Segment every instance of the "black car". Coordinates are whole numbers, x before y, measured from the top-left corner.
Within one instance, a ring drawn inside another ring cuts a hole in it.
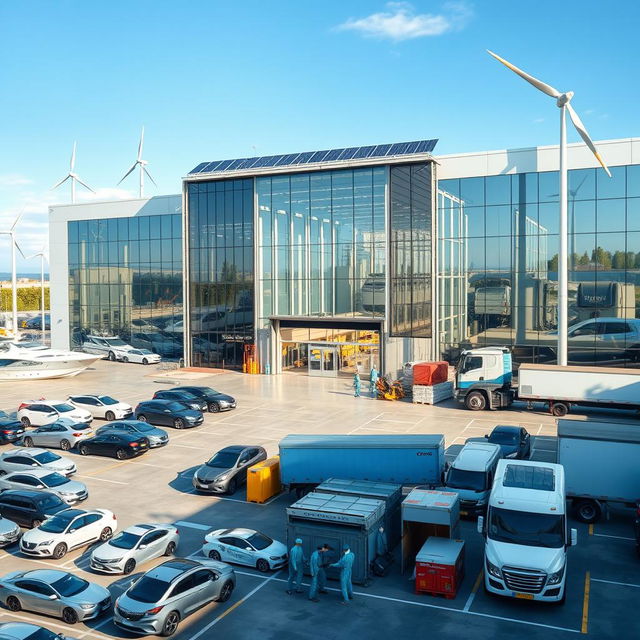
[[[208,407],[208,404],[206,400],[197,396],[190,392],[179,389],[177,390],[171,389],[169,390],[164,390],[156,391],[153,397],[153,399],[169,400],[181,403],[188,408],[200,411],[206,411]]]
[[[109,431],[81,441],[78,446],[78,450],[81,455],[85,455],[92,454],[106,456],[111,456],[121,460],[135,457],[144,453],[149,450],[149,442],[147,438],[138,434],[137,435],[121,432]]]
[[[141,402],[135,409],[135,419],[156,425],[171,426],[177,429],[193,427],[202,424],[204,418],[201,411],[187,408],[182,404],[178,402],[169,400],[152,400]]]
[[[5,411],[0,411],[0,444],[5,444],[14,442],[22,437],[24,433],[24,425],[22,425],[21,421],[16,418],[12,418]]]
[[[18,490],[5,490],[0,495],[0,515],[25,528],[34,528],[38,526],[47,518],[70,507],[60,497],[53,493],[44,491]]]
[[[529,459],[531,451],[530,435],[525,428],[519,426],[503,425],[498,425],[492,430],[491,434],[485,435],[483,440],[500,446],[502,457],[506,458]],[[470,440],[478,441],[480,439],[474,438]]]
[[[209,387],[199,386],[183,386],[179,387],[174,387],[171,391],[187,392],[206,401],[209,411],[214,412],[229,410],[236,408],[236,400],[232,396],[221,393]]]

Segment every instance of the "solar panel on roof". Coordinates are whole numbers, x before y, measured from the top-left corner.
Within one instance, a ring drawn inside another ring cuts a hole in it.
[[[397,144],[393,144],[387,154],[388,155],[400,155],[404,153],[408,145],[408,143],[395,143]]]
[[[376,147],[371,155],[374,156],[381,156],[383,157],[387,155],[389,150],[390,149],[392,145],[390,144],[386,144],[384,145],[380,145],[376,146]]]
[[[306,164],[310,158],[314,155],[315,152],[304,152],[297,155],[299,156],[291,163],[294,164]]]
[[[209,164],[211,163],[207,162],[203,162],[205,163],[201,163],[194,168],[191,173],[198,173],[202,169]]]
[[[290,154],[281,156],[280,160],[277,161],[274,166],[286,165],[290,165],[293,161],[294,162],[297,156],[301,154],[297,153],[294,153],[296,154]]]
[[[329,152],[327,150],[323,150],[321,151],[316,151],[311,157],[308,161],[308,163],[319,162],[321,162]]]
[[[332,150],[328,152],[328,154],[324,157],[323,161],[327,162],[328,161],[332,161],[338,159],[340,155],[344,150],[345,149],[335,149],[337,150]]]
[[[353,159],[366,158],[370,156],[373,152],[376,146],[367,146],[365,147],[360,147],[357,151],[353,156]]]
[[[352,158],[359,149],[358,147],[353,147],[355,148],[346,148],[340,157],[340,160],[347,160]]]

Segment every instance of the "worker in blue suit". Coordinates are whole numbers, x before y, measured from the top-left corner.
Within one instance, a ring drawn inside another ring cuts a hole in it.
[[[376,386],[379,376],[379,374],[375,366],[373,366],[370,371],[370,391],[371,397],[376,397],[377,390]]]
[[[329,550],[329,546],[325,543],[312,553],[310,557],[310,564],[311,582],[309,590],[309,599],[313,602],[320,602],[317,597],[318,591],[321,593],[328,593],[325,587],[326,583],[326,573],[324,567],[324,554]]]
[[[350,546],[345,544],[343,550],[344,552],[339,561],[329,566],[333,567],[340,568],[340,582],[343,601],[340,603],[344,605],[348,604],[350,599],[353,599],[353,590],[351,578],[352,572],[352,567],[356,556],[350,550]]]
[[[289,572],[288,579],[288,588],[286,592],[290,596],[293,592],[293,586],[295,581],[296,587],[296,592],[301,594],[302,590],[301,587],[303,575],[304,558],[301,538],[297,538],[295,541],[295,545],[290,549],[288,563]]]
[[[360,397],[361,391],[361,380],[358,372],[356,371],[354,375],[353,382],[354,393],[354,397]]]

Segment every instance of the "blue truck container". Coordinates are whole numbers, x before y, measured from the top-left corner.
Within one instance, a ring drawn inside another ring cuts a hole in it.
[[[382,435],[287,435],[279,443],[281,483],[290,489],[312,487],[332,478],[401,484],[435,485],[441,483],[444,463],[444,435],[418,434],[405,435],[386,434]]]

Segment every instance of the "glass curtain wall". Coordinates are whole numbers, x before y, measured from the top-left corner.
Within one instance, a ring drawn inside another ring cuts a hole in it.
[[[258,277],[261,327],[269,327],[269,317],[274,315],[351,317],[358,316],[380,316],[384,315],[385,249],[385,196],[386,168],[376,167],[255,178],[258,203]]]
[[[168,358],[182,358],[182,334],[175,331],[182,326],[182,230],[180,213],[166,215],[72,221],[68,222],[68,239],[70,343],[79,347],[87,334],[118,335],[138,348],[148,348]]]
[[[193,366],[240,368],[243,363],[245,345],[254,343],[253,191],[253,179],[200,182],[188,184],[190,302],[192,350]]]
[[[442,353],[454,360],[462,346],[513,345],[516,362],[554,362],[556,358],[558,239],[558,172],[543,172],[438,181],[439,187],[449,198],[440,200],[440,217],[446,217],[452,199],[457,200],[464,209],[466,220],[464,226],[440,226],[440,246],[461,242],[466,245],[465,288],[466,299],[440,297],[440,316],[464,318],[466,309],[465,337],[447,332],[442,334]],[[602,170],[585,169],[569,171],[569,363],[638,366],[640,349],[639,295],[640,291],[640,165],[613,167],[611,180]]]

